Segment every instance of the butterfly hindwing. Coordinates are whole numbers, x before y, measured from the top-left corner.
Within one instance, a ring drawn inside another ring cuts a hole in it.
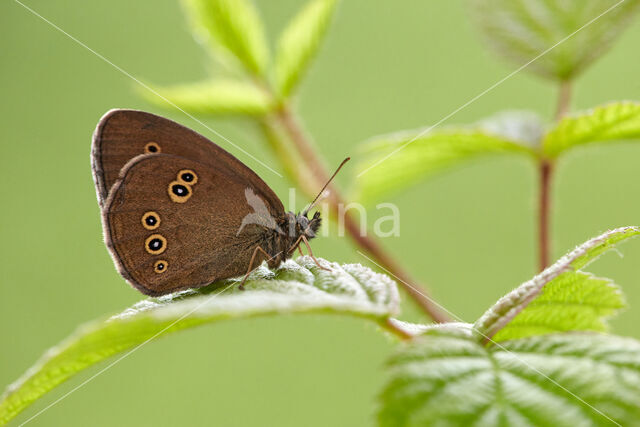
[[[246,272],[253,251],[264,237],[264,227],[243,224],[243,219],[256,211],[248,202],[248,193],[254,194],[255,188],[233,175],[226,169],[217,169],[204,162],[167,154],[148,154],[136,157],[125,165],[118,180],[114,184],[103,207],[103,224],[106,242],[120,273],[134,286],[147,295],[159,295],[183,289],[202,286],[221,278],[237,276]]]

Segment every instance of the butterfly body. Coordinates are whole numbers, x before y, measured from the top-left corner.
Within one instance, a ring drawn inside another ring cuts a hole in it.
[[[286,213],[279,198],[256,174],[230,154],[204,137],[167,119],[144,112],[128,110],[112,110],[101,119],[94,134],[92,149],[92,166],[98,199],[102,214],[105,241],[119,272],[132,285],[145,294],[157,296],[189,288],[201,287],[219,280],[243,275],[263,261],[274,268],[290,257],[293,251],[302,241],[312,239],[321,225],[318,212],[310,220],[305,214]]]

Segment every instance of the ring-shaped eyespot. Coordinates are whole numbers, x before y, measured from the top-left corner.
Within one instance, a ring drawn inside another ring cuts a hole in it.
[[[154,263],[153,267],[155,272],[160,274],[166,272],[168,267],[168,262],[165,260],[159,260]]]
[[[160,153],[161,151],[159,144],[153,141],[151,141],[146,144],[144,148],[144,152],[147,154]]]
[[[172,181],[168,187],[168,193],[172,201],[179,203],[184,203],[191,197],[192,193],[191,186],[181,181]]]
[[[154,211],[149,211],[144,213],[141,219],[142,224],[145,229],[149,230],[153,230],[157,229],[160,225],[161,220],[159,214]]]
[[[188,185],[193,185],[197,183],[198,181],[198,177],[194,170],[187,169],[183,169],[178,172],[177,177],[176,179]]]
[[[145,240],[145,250],[149,253],[153,255],[157,255],[162,253],[166,250],[167,244],[166,238],[159,234],[154,234],[150,236]]]

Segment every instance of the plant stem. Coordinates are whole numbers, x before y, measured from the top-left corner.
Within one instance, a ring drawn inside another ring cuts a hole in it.
[[[403,340],[409,340],[413,338],[413,335],[406,331],[400,327],[389,318],[387,318],[382,322],[380,322],[381,327],[392,333],[398,337]]]
[[[558,121],[564,117],[569,110],[571,98],[572,91],[571,82],[568,80],[564,80],[560,82],[558,92],[558,96],[557,100],[555,116],[555,120]]]
[[[539,198],[539,212],[538,216],[539,222],[538,226],[539,242],[539,271],[543,271],[549,264],[550,252],[550,242],[549,238],[550,226],[550,197],[552,169],[552,164],[547,160],[543,159],[540,164],[539,177],[540,175]]]
[[[435,305],[429,297],[424,289],[406,273],[392,257],[384,251],[377,241],[361,233],[359,224],[349,213],[343,212],[345,228],[354,242],[370,255],[400,281],[400,285],[419,306],[433,321],[441,323],[447,322],[451,319]],[[307,137],[293,112],[285,105],[280,110],[277,116],[281,124],[288,134],[291,140],[314,177],[318,186],[324,185],[329,177],[315,151],[311,142]],[[330,196],[328,200],[336,216],[339,212],[339,206],[343,206],[343,200],[340,194],[334,187],[330,186]]]
[[[543,270],[549,265],[550,255],[550,225],[551,203],[551,186],[553,170],[553,163],[548,159],[541,157],[539,168],[539,206],[538,220],[539,264],[539,271]],[[560,120],[566,115],[569,110],[572,92],[571,81],[567,80],[562,80],[559,85],[555,115],[554,117],[556,121]]]

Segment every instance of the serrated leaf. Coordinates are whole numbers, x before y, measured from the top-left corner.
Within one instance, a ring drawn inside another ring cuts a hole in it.
[[[564,118],[553,128],[547,133],[543,141],[544,154],[550,158],[554,158],[571,148],[591,143],[603,143],[640,138],[640,103],[634,102],[618,102],[598,107],[592,110]]]
[[[545,77],[561,80],[567,80],[573,78],[604,53],[629,22],[637,11],[640,1],[634,0],[472,0],[473,15],[481,31],[493,49],[519,66],[528,64],[525,69]]]
[[[196,37],[205,44],[211,48],[213,54],[223,62],[234,62],[250,73],[261,76],[265,74],[269,59],[269,51],[261,19],[251,0],[182,0]]]
[[[299,82],[310,61],[317,51],[325,34],[337,1],[333,0],[313,0],[308,3],[300,13],[292,20],[279,38],[275,62],[276,70],[276,82],[280,93],[283,97],[287,97]]]
[[[394,356],[390,362],[391,379],[381,395],[382,405],[379,415],[379,424],[384,427],[401,426],[513,426],[594,426],[627,425],[637,425],[640,411],[640,343],[633,339],[595,334],[561,334],[529,338],[506,342],[500,346],[484,347],[474,339],[468,329],[462,328],[458,331],[433,329]]]
[[[619,243],[640,234],[640,227],[624,227],[609,231],[579,246],[541,273],[503,297],[474,324],[477,340],[485,342],[490,339],[494,342],[562,331],[605,331],[605,318],[615,313],[624,306],[623,298],[618,288],[607,279],[601,279],[579,270]]]
[[[420,131],[407,131],[373,138],[363,148],[366,159],[358,164],[359,176],[358,180],[360,200],[366,203],[400,191],[442,171],[466,161],[488,155],[503,154],[521,154],[533,156],[534,152],[523,143],[505,138],[499,135],[489,133],[481,128],[473,129],[443,129],[424,133]]]
[[[605,332],[607,328],[606,319],[617,313],[621,309],[625,307],[624,298],[619,288],[608,279],[598,278],[588,273],[582,272],[566,272],[561,274],[546,285],[537,297],[509,322],[506,327],[497,332],[492,338],[492,342],[501,342],[507,340],[567,331],[594,331]]]
[[[237,280],[218,283],[212,294],[190,291],[155,299],[146,299],[105,321],[96,321],[83,326],[63,342],[46,352],[41,359],[16,382],[10,386],[0,400],[0,425],[5,424],[41,396],[80,371],[116,354],[131,350],[159,336],[200,325],[227,319],[291,313],[339,313],[382,321],[398,311],[398,295],[395,283],[388,277],[356,264],[340,264],[320,261],[332,271],[320,270],[308,256],[284,262],[279,269],[272,271],[263,266],[254,271],[245,285],[246,291],[237,290]],[[214,293],[222,289],[227,291],[220,295]]]
[[[233,80],[215,80],[195,83],[153,88],[154,93],[146,90],[140,92],[147,100],[167,109],[170,105],[167,101],[190,113],[198,114],[221,115],[226,114],[259,115],[268,113],[273,108],[273,103],[269,95],[264,91],[251,83]]]

